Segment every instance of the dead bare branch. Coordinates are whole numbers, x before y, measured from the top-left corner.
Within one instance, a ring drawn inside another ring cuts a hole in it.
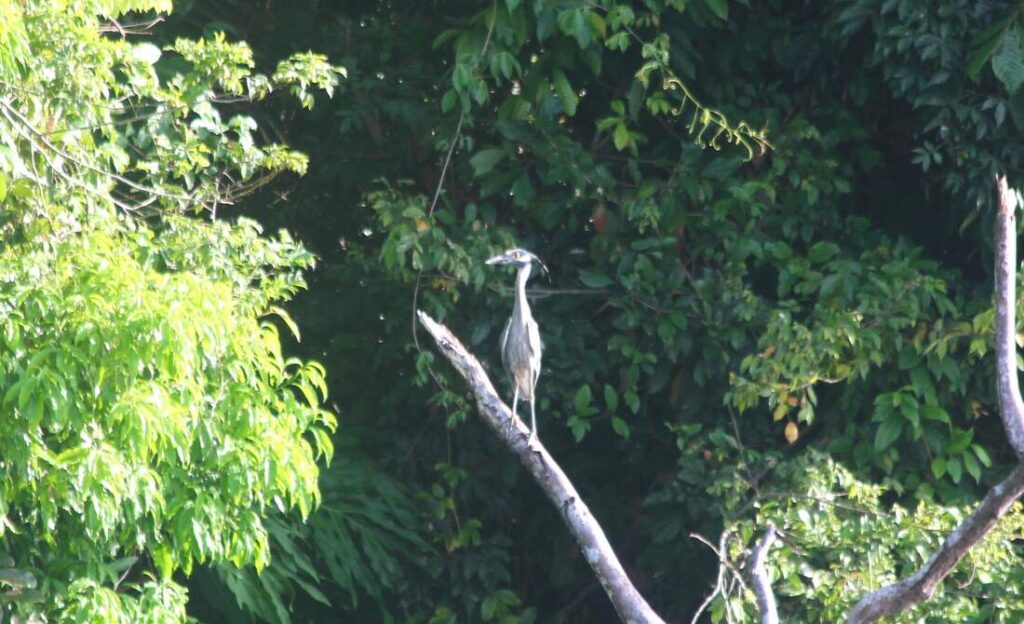
[[[762,624],[778,624],[779,620],[775,597],[765,565],[770,550],[777,536],[776,527],[770,523],[763,536],[757,543],[749,555],[751,582],[756,597]]]
[[[1000,414],[1007,437],[1019,460],[1024,460],[1024,410],[1017,373],[1016,330],[1016,294],[1017,260],[1016,247],[1017,231],[1015,214],[1016,206],[1015,194],[1009,189],[1005,176],[999,176],[996,180],[998,203],[996,218],[995,247],[996,351],[997,392]]]
[[[529,440],[529,431],[518,418],[514,418],[510,429],[511,411],[498,396],[488,376],[479,362],[448,329],[421,311],[417,311],[418,320],[432,336],[441,352],[467,381],[475,398],[480,415],[495,433],[518,458],[557,509],[608,596],[622,621],[639,624],[663,624],[662,618],[656,614],[629,579],[603,531],[567,476],[537,439]]]

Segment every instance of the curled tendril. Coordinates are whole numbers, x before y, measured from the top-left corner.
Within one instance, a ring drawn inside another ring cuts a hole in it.
[[[676,117],[681,116],[688,103],[692,103],[694,110],[693,117],[688,128],[688,133],[695,136],[695,142],[702,147],[710,147],[716,150],[722,149],[720,139],[726,143],[740,145],[746,149],[748,161],[772,146],[767,139],[767,129],[754,130],[744,120],[735,125],[731,124],[726,116],[720,111],[703,105],[680,79],[672,75],[663,81],[662,88],[666,91],[676,91],[681,94],[682,100],[679,106],[670,109],[670,113]],[[705,133],[713,126],[715,130],[709,140],[705,139]]]

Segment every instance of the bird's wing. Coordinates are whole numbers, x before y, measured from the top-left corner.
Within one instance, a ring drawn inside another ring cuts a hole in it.
[[[537,323],[531,318],[527,324],[527,329],[529,337],[530,353],[530,369],[533,373],[532,383],[535,385],[541,370],[541,361],[543,345],[539,333],[539,329]],[[532,348],[536,344],[536,349]]]
[[[511,316],[506,323],[501,335],[500,342],[500,353],[503,367],[508,375],[512,374],[511,368],[506,347],[510,331],[512,321]]]

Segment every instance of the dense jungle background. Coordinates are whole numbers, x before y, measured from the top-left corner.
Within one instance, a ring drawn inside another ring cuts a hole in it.
[[[476,413],[464,385],[412,320],[417,306],[445,322],[484,361],[504,394],[497,338],[511,308],[512,271],[482,261],[517,244],[536,253],[551,271],[529,283],[545,349],[538,404],[539,437],[576,483],[644,596],[667,620],[688,623],[720,581],[717,548],[736,567],[768,521],[784,530],[769,563],[784,622],[839,621],[859,597],[914,570],[1015,461],[994,408],[991,211],[997,172],[1024,183],[1024,5],[1001,1],[487,0],[0,1],[0,407],[0,551],[4,609],[34,622],[221,622],[612,622],[616,614],[555,510]],[[1015,622],[1024,617],[1024,514],[1016,507],[930,599],[893,621]],[[702,621],[755,621],[754,596],[731,579],[707,606]]]

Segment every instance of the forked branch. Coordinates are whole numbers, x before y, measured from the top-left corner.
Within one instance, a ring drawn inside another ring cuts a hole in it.
[[[497,435],[520,460],[559,512],[623,622],[639,624],[663,624],[663,620],[654,611],[633,585],[621,565],[602,529],[565,474],[537,439],[528,442],[529,432],[519,419],[514,419],[513,427],[509,429],[510,410],[498,396],[489,378],[479,362],[448,329],[421,311],[417,311],[419,321],[432,336],[441,352],[468,383],[475,398],[480,415]]]
[[[902,580],[866,595],[848,615],[847,624],[873,623],[882,617],[895,614],[931,597],[939,584],[976,543],[986,535],[1024,492],[1024,466],[1018,465],[1006,478],[990,490],[977,509],[948,536],[942,545],[917,572]],[[1000,414],[1008,440],[1019,460],[1024,459],[1024,403],[1021,398],[1016,367],[1016,298],[1015,289],[1017,277],[1015,195],[1009,188],[1005,176],[996,178],[998,196],[995,229],[996,382]]]

